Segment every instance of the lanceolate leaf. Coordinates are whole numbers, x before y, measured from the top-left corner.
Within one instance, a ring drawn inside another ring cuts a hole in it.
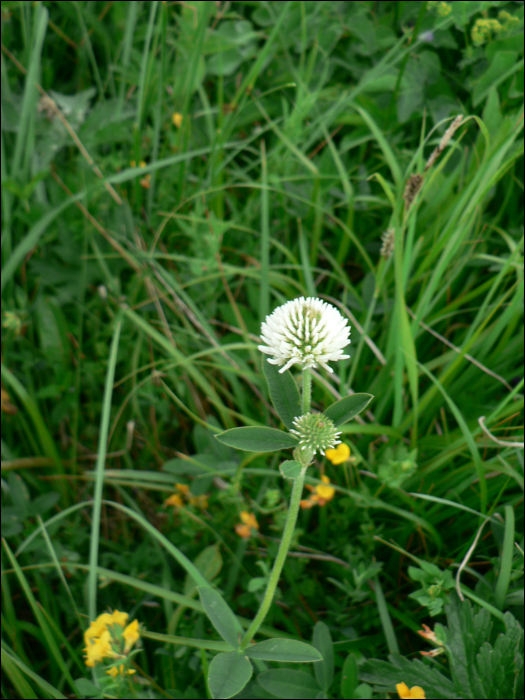
[[[250,658],[272,661],[292,663],[307,662],[315,662],[322,661],[321,653],[315,648],[306,643],[294,640],[277,638],[263,641],[245,649],[245,654]]]
[[[288,370],[280,375],[278,367],[269,363],[266,358],[263,358],[262,367],[269,386],[270,397],[273,405],[284,424],[289,429],[293,429],[293,419],[301,415],[300,395],[295,381],[292,375]]]
[[[314,668],[316,678],[320,686],[326,691],[330,688],[334,677],[334,655],[332,639],[328,626],[323,621],[318,621],[314,627],[313,640],[313,644],[322,656],[322,662],[316,665]]]
[[[218,441],[233,448],[247,451],[262,452],[268,452],[297,447],[298,442],[297,437],[276,429],[264,427],[241,427],[228,430],[215,436]]]
[[[208,683],[211,694],[213,698],[230,698],[240,692],[245,686],[251,678],[253,671],[250,661],[243,655],[237,652],[223,652],[214,657],[210,665],[208,673]]]
[[[369,403],[374,398],[371,394],[359,393],[347,396],[334,403],[327,409],[323,412],[338,426],[347,422],[363,411]]]
[[[234,647],[239,647],[240,636],[243,632],[242,628],[235,615],[219,592],[214,589],[201,586],[197,588],[206,613],[214,627],[223,639]]]

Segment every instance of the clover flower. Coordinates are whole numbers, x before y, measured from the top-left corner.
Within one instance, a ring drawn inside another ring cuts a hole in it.
[[[301,365],[302,369],[314,368],[319,365],[330,372],[334,372],[326,363],[349,358],[341,352],[349,343],[350,326],[335,307],[317,298],[308,298],[300,297],[277,308],[262,324],[261,337],[266,345],[259,345],[258,350],[274,357],[267,362],[281,366],[280,374],[296,363]]]
[[[339,437],[342,433],[336,430],[336,427],[331,419],[321,413],[313,414],[309,413],[295,418],[292,424],[297,428],[289,431],[299,437],[299,448],[302,450],[308,449],[312,450],[312,457],[317,452],[322,453],[340,443]]]

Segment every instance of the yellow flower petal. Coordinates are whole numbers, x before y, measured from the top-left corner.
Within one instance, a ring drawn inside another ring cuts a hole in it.
[[[180,128],[183,120],[183,115],[179,113],[175,112],[172,116],[172,120],[174,125],[178,128]]]
[[[251,528],[247,525],[239,523],[235,525],[235,531],[241,538],[245,539],[249,539],[251,536]]]
[[[400,699],[407,700],[411,699],[418,700],[424,700],[426,696],[423,689],[419,686],[415,686],[410,689],[408,687],[404,682],[395,685]]]
[[[335,493],[335,489],[329,485],[330,483],[328,476],[322,474],[321,479],[324,483],[322,485],[318,485],[314,488],[319,499],[324,502],[319,505],[323,505],[334,497]]]
[[[258,522],[253,514],[246,511],[241,511],[240,516],[241,521],[246,525],[252,528],[259,529]]]
[[[115,654],[111,646],[111,636],[109,630],[104,630],[99,638],[92,639],[88,639],[86,648],[84,650],[86,657],[85,664],[89,667],[94,667],[97,662],[101,661],[105,658],[113,658]]]
[[[179,507],[183,506],[183,502],[182,497],[178,494],[174,494],[164,501],[164,505],[166,506],[170,506]]]
[[[136,619],[128,625],[125,629],[123,633],[123,637],[125,641],[125,646],[124,653],[127,653],[138,640],[140,637],[139,627],[139,623],[137,619]]]
[[[128,613],[120,612],[118,610],[114,610],[114,611],[111,615],[112,620],[106,624],[118,624],[123,627],[126,625],[129,616]]]
[[[342,464],[349,458],[350,454],[350,449],[348,445],[344,443],[340,443],[336,448],[326,450],[325,455],[333,465],[338,465]]]
[[[188,495],[190,489],[189,485],[185,484],[180,484],[178,483],[174,486],[176,486],[177,490],[181,492],[184,496]]]

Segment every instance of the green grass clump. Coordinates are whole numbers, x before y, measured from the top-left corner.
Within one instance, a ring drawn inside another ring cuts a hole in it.
[[[231,697],[208,681],[212,662],[233,648],[210,617],[211,591],[222,593],[239,635],[257,614],[279,546],[292,486],[277,468],[286,454],[238,453],[213,437],[239,425],[284,427],[272,403],[258,348],[261,323],[276,307],[298,296],[316,296],[334,305],[352,326],[349,359],[313,373],[312,408],[318,412],[354,391],[376,397],[357,419],[340,427],[351,455],[338,465],[321,456],[305,478],[311,495],[327,476],[335,492],[324,504],[302,509],[274,601],[257,637],[311,642],[324,660],[298,667],[253,657],[254,675],[238,697],[389,697],[400,683],[422,688],[428,697],[521,697],[523,687],[523,527],[523,4],[510,2],[248,2],[2,3],[2,632],[2,697],[100,696],[101,677],[84,665],[84,632],[106,609],[124,611],[141,623],[141,650],[132,659],[134,674],[114,693],[122,697]],[[419,654],[431,647],[416,632],[431,624],[436,658]],[[504,668],[500,685],[492,680]]]

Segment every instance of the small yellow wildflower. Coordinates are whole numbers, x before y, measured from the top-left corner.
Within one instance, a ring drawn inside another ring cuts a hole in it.
[[[251,536],[251,528],[247,525],[243,525],[245,524],[238,523],[235,527],[235,531],[241,538],[245,539],[249,539]]]
[[[259,531],[259,526],[257,521],[254,515],[246,511],[241,511],[240,516],[242,523],[238,523],[235,527],[235,531],[241,538],[246,539],[250,538],[252,534],[252,528]]]
[[[175,127],[180,128],[182,124],[183,119],[183,115],[177,112],[174,112],[172,116],[172,120]]]
[[[164,506],[168,506],[181,507],[184,505],[182,498],[179,494],[174,494],[164,501]]]
[[[89,628],[84,633],[84,641],[87,643],[89,639],[100,637],[102,632],[106,630],[108,626],[112,626],[116,624],[124,627],[128,618],[128,614],[116,610],[112,613],[104,613],[98,616],[96,620],[91,622]]]
[[[188,496],[190,488],[187,484],[183,484],[177,483],[176,486],[177,490],[185,496]]]
[[[255,516],[253,514],[246,511],[241,511],[240,516],[241,521],[246,525],[253,528],[258,530],[259,526]]]
[[[139,627],[139,623],[137,619],[135,619],[124,629],[123,636],[125,643],[124,653],[127,654],[140,637]]]
[[[147,164],[145,161],[141,160],[139,163],[139,167],[141,168],[145,168]],[[135,160],[131,160],[130,162],[130,166],[133,168],[136,167],[136,162]]]
[[[306,484],[306,488],[313,492],[309,497],[309,499],[300,501],[300,507],[304,509],[312,508],[315,505],[323,506],[331,500],[332,500],[335,494],[335,489],[330,484],[330,480],[327,475],[322,475],[321,480],[323,483],[316,486],[315,488]]]
[[[348,445],[344,443],[339,443],[336,448],[326,450],[325,455],[333,465],[340,465],[347,461],[350,455],[350,449]]]
[[[96,663],[101,661],[105,658],[114,658],[116,655],[112,648],[111,643],[112,639],[109,630],[105,629],[98,638],[91,638],[86,641],[87,645],[84,651],[86,655],[86,659],[85,664],[89,667],[94,667]]]
[[[400,699],[405,700],[411,699],[418,700],[425,699],[425,694],[423,689],[419,686],[415,686],[410,689],[408,687],[404,682],[395,685]]]

